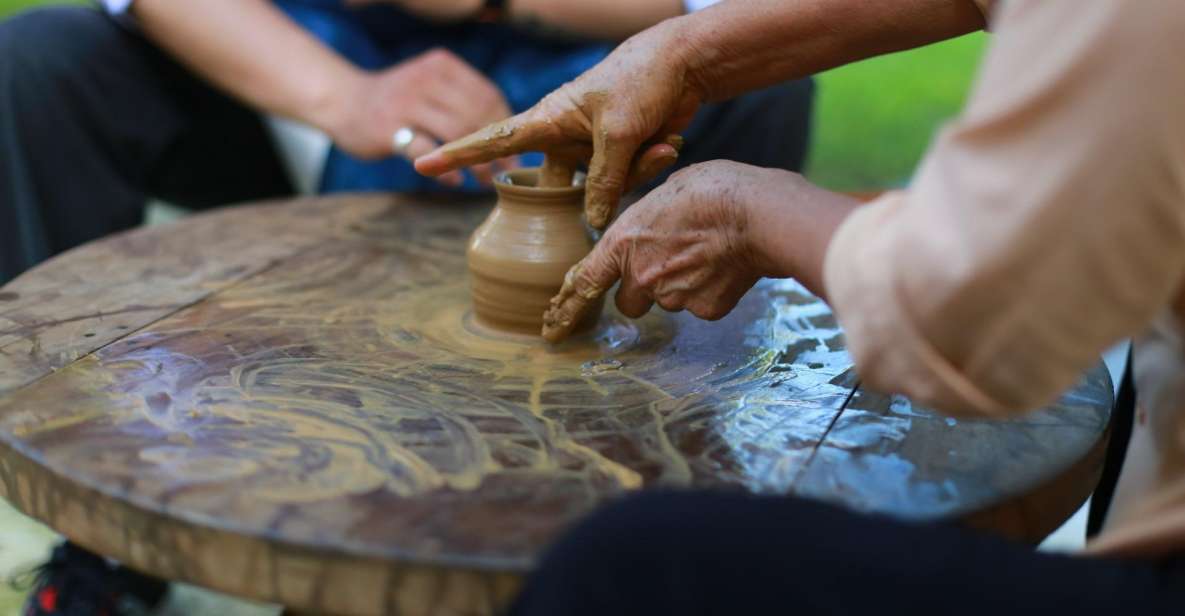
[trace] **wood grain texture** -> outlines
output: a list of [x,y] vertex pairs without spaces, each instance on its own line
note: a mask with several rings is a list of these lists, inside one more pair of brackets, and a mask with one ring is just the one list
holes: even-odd
[[[1103,433],[1111,396],[1096,373],[1055,407],[1026,420],[977,430],[858,391],[841,333],[827,307],[791,281],[764,281],[728,318],[712,324],[657,311],[634,323],[608,311],[595,333],[557,347],[485,333],[468,318],[464,241],[489,208],[487,204],[436,204],[389,197],[344,197],[228,210],[103,241],[59,257],[0,290],[0,484],[7,499],[83,545],[148,572],[303,610],[345,614],[490,614],[514,594],[518,577],[555,536],[598,503],[649,485],[692,486],[810,495],[860,508],[924,517],[963,515],[996,507],[1061,475],[1091,454]],[[1002,447],[1023,459],[1025,471],[996,471]],[[972,446],[982,438],[996,439],[996,447]]]
[[801,495],[837,502],[858,510],[888,514],[907,519],[962,518],[975,527],[986,528],[1018,540],[1038,543],[1074,513],[1092,492],[1102,471],[1113,389],[1108,371],[1100,362],[1053,405],[1012,420],[956,420],[917,406],[903,396],[888,396],[862,389],[852,397],[812,458],[797,489]]
[[348,227],[385,211],[382,202],[349,202],[333,199],[258,206],[257,214],[244,221],[224,214],[196,217],[184,223],[184,231],[172,225],[124,233],[93,244],[82,246],[46,263],[6,285],[0,299],[0,394],[20,387],[142,327],[271,266],[279,260],[325,240],[327,229]]

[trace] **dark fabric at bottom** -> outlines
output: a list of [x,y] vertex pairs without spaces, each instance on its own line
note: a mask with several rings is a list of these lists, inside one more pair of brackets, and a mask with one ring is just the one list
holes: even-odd
[[712,493],[650,493],[631,497],[600,510],[560,541],[544,558],[511,612],[515,616],[643,615],[676,614],[680,616],[794,614],[864,614],[1051,615],[1180,614],[1185,607],[1185,561],[1117,561],[1043,553],[991,536],[944,524],[913,524],[858,514],[798,498]]

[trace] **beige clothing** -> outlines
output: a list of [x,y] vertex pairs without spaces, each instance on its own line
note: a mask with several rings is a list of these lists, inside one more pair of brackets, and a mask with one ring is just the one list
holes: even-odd
[[1103,350],[1126,337],[1136,336],[1135,367],[1142,411],[1106,530],[1092,548],[1110,553],[1154,554],[1185,551],[1185,350],[1174,304],[1185,273],[1185,3],[1180,0],[1003,0],[991,14],[992,42],[967,109],[936,139],[909,191],[889,194],[853,214],[836,232],[825,259],[825,284],[862,377],[871,387],[903,393],[956,415],[1003,417],[1050,403],[1096,361]]

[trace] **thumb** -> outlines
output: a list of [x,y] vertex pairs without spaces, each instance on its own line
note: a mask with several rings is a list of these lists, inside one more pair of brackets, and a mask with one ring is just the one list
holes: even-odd
[[614,254],[614,242],[606,236],[594,247],[593,251],[569,270],[559,293],[551,300],[550,307],[544,314],[542,336],[550,342],[560,342],[570,334],[598,304],[599,300],[620,277],[620,268]]

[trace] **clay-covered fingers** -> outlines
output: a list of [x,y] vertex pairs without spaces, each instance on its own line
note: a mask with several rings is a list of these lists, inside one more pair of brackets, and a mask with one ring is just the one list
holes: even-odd
[[[632,162],[626,186],[627,192],[652,180],[677,161],[683,144],[683,138],[675,133],[667,136],[662,141],[651,143],[641,149]],[[577,166],[584,166],[593,157],[593,147],[591,143],[570,142],[557,146],[550,146],[547,151],[548,158],[554,157],[559,160],[578,161]]]
[[684,138],[676,134],[670,134],[662,140],[641,148],[627,139],[608,139],[594,145],[591,162],[586,180],[586,218],[589,225],[596,229],[603,230],[612,218],[624,193],[648,183],[677,162]]
[[622,125],[603,114],[593,128],[593,152],[586,181],[585,212],[588,224],[597,230],[604,230],[626,189],[635,156],[643,140],[629,135],[618,127]]
[[415,168],[421,175],[436,176],[451,171],[530,151],[542,151],[547,128],[531,119],[532,110],[495,123],[459,139],[446,144],[426,155],[416,159]]
[[591,253],[569,270],[561,290],[551,301],[549,309],[544,313],[542,335],[549,342],[559,342],[566,338],[591,310],[597,306],[599,300],[617,280],[619,276],[619,269],[606,250],[599,249],[600,243]]

